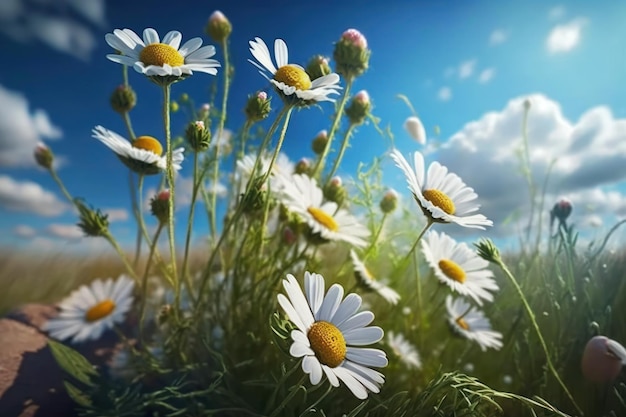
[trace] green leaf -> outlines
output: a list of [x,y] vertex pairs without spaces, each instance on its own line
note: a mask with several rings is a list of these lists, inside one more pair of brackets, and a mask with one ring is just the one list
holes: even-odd
[[64,380],[64,385],[67,392],[71,399],[77,404],[81,406],[86,407],[91,406],[91,400],[88,395],[84,393],[78,388],[72,384]]
[[90,377],[99,375],[93,366],[85,357],[75,350],[61,343],[49,340],[48,345],[58,365],[69,374],[81,382],[89,386],[93,386],[93,384]]

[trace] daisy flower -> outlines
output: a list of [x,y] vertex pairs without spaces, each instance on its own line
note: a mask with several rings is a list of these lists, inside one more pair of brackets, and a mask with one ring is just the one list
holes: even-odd
[[479,344],[483,352],[488,348],[492,348],[498,350],[503,346],[502,341],[502,334],[491,329],[490,323],[483,313],[460,298],[453,301],[452,295],[448,295],[446,299],[446,306],[448,314],[448,320],[451,327],[460,335]]
[[374,315],[369,311],[356,312],[361,305],[361,297],[352,293],[342,300],[344,291],[340,284],[333,284],[324,296],[325,280],[320,274],[305,272],[304,284],[306,297],[294,276],[289,273],[283,283],[287,296],[279,293],[278,301],[290,320],[297,328],[290,333],[293,343],[290,348],[290,354],[294,357],[302,357],[302,369],[309,377],[311,384],[316,385],[320,382],[324,373],[332,386],[338,387],[340,379],[358,399],[365,399],[368,395],[368,391],[378,393],[385,377],[369,367],[385,367],[388,363],[385,353],[377,349],[352,346],[365,346],[380,341],[384,334],[381,328],[367,325],[374,319]]
[[425,176],[425,164],[423,155],[419,152],[415,152],[413,169],[404,157],[398,150],[394,149],[391,153],[392,158],[400,169],[404,172],[409,188],[425,215],[433,222],[446,223],[455,223],[465,227],[484,229],[484,226],[492,226],[493,222],[480,214],[469,214],[478,210],[480,206],[471,202],[478,197],[473,189],[469,187],[455,174],[448,172],[447,168],[436,162],[431,163]]
[[48,332],[51,337],[61,340],[71,339],[75,343],[98,339],[104,331],[123,321],[126,314],[130,309],[133,301],[132,292],[134,285],[134,281],[123,274],[115,281],[111,279],[105,280],[95,280],[89,285],[82,286],[59,304],[60,312],[58,316],[46,322],[42,329]]
[[[290,179],[289,178],[294,171],[294,165],[285,154],[280,152],[272,168],[272,172],[269,178],[271,182],[270,186],[273,193],[282,189],[282,184]],[[236,177],[239,181],[240,185],[240,193],[244,192],[248,182],[252,176],[257,156],[252,154],[248,154],[241,159],[237,161]],[[257,168],[257,175],[264,175],[268,170],[271,160],[271,156],[267,155],[261,155],[261,159]]]
[[[167,164],[167,158],[162,156],[163,150],[162,145],[154,138],[150,136],[142,136],[138,137],[131,143],[120,135],[101,126],[96,126],[92,131],[92,137],[99,140],[116,153],[122,162],[132,170],[137,173],[147,175],[154,175],[166,170]],[[180,170],[182,161],[184,160],[183,152],[184,148],[180,147],[172,151],[172,165],[175,170]]]
[[[288,49],[286,43],[281,39],[276,39],[274,45],[275,60],[278,65],[274,66],[268,47],[262,39],[258,37],[249,42],[251,53],[258,63],[249,59],[248,61],[257,67],[260,73],[273,84],[284,97],[295,95],[298,99],[315,102],[326,101],[336,101],[330,95],[339,93],[342,88],[338,84],[340,75],[333,73],[311,80],[304,68],[298,65],[288,63]],[[267,76],[266,72],[270,73],[272,77]]]
[[488,268],[489,262],[481,258],[465,243],[457,243],[448,235],[431,231],[422,242],[422,251],[427,261],[430,265],[439,281],[447,285],[454,291],[464,296],[469,296],[480,305],[485,301],[493,302],[493,295],[488,291],[497,291],[499,288],[494,279],[494,275]]
[[422,366],[419,354],[414,346],[410,342],[406,340],[402,334],[395,334],[391,331],[389,331],[387,339],[387,343],[394,353],[405,364],[407,368],[411,368],[418,369]]
[[106,42],[113,48],[117,50],[120,54],[108,54],[107,58],[113,62],[132,67],[138,72],[150,77],[182,77],[192,75],[194,71],[204,72],[215,76],[220,63],[216,60],[209,58],[216,54],[215,47],[211,45],[201,47],[202,39],[198,37],[189,40],[180,47],[182,36],[179,31],[171,31],[167,33],[161,42],[158,34],[153,28],[146,28],[143,33],[143,40],[133,31],[129,29],[117,29],[105,35]]
[[344,241],[358,247],[364,247],[367,243],[364,239],[370,235],[369,230],[358,222],[356,218],[344,209],[339,209],[335,202],[328,201],[324,202],[323,192],[317,185],[315,180],[303,174],[291,175],[289,180],[284,181],[281,196],[282,201],[288,210],[297,214],[304,220],[314,234],[318,234],[322,239],[332,241]]
[[354,250],[350,250],[350,255],[354,270],[355,277],[360,285],[365,288],[378,294],[388,302],[393,305],[397,304],[400,298],[400,295],[396,291],[376,280],[374,277],[362,261],[358,257]]

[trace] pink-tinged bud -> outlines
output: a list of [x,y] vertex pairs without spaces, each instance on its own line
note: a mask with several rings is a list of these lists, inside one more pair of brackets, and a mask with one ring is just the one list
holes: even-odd
[[330,184],[334,187],[341,187],[342,185],[342,181],[340,177],[339,176],[335,176],[330,180]]
[[203,121],[195,121],[194,124],[198,130],[200,130],[205,129],[205,125]]
[[158,219],[160,223],[164,224],[168,222],[169,218],[169,204],[170,192],[167,188],[154,195],[156,196],[150,202],[152,214]]
[[342,35],[342,39],[350,41],[354,45],[363,49],[367,49],[367,41],[364,35],[359,31],[352,28],[345,31]]
[[398,200],[398,194],[394,189],[389,189],[384,193],[383,197],[380,202],[380,207],[383,213],[389,213],[395,210],[397,206]]
[[267,93],[264,91],[260,91],[259,93],[258,91],[257,98],[260,100],[267,100]]
[[301,158],[296,164],[294,171],[297,174],[307,174],[311,166],[311,164],[310,160],[306,158]]
[[422,145],[426,144],[426,133],[423,125],[420,119],[416,116],[412,116],[407,118],[404,124],[404,128],[409,134],[412,138]]
[[291,245],[293,245],[297,240],[297,236],[293,230],[289,227],[285,227],[283,231],[283,240],[286,244]]
[[37,163],[42,167],[48,170],[52,168],[54,157],[51,150],[43,143],[39,142],[36,146],[34,152],[34,156]]
[[370,97],[367,91],[365,90],[361,90],[355,95],[354,99],[366,104],[370,102]]
[[573,209],[572,203],[569,199],[565,198],[561,198],[553,207],[551,211],[551,214],[558,219],[563,222],[569,217]]
[[321,130],[316,136],[313,140],[311,146],[316,155],[321,155],[324,151],[327,145],[328,141],[328,135],[326,130]]
[[582,372],[584,376],[588,381],[596,383],[609,383],[613,381],[617,378],[621,371],[623,364],[626,360],[626,349],[620,344],[604,336],[596,336],[589,340],[584,349],[582,360]]
[[207,103],[206,103],[202,105],[200,109],[201,116],[206,117],[209,115],[210,109],[210,105]]
[[232,25],[226,17],[221,11],[217,10],[210,15],[206,28],[206,32],[217,42],[223,42],[229,36],[232,31]]
[[170,193],[169,189],[164,189],[157,194],[157,199],[158,199],[162,201],[168,201],[170,197]]

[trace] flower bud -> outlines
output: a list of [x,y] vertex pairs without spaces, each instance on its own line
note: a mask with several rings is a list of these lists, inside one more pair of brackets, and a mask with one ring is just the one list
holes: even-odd
[[159,192],[156,196],[151,199],[150,204],[151,208],[151,212],[158,220],[162,224],[166,224],[169,220],[169,206],[170,190],[166,189]]
[[412,138],[422,145],[426,144],[426,133],[423,125],[420,119],[416,116],[412,116],[407,118],[404,124],[404,128],[409,134]]
[[392,189],[388,189],[385,193],[379,204],[382,212],[386,214],[394,211],[397,207],[398,199],[398,195],[396,191]]
[[312,81],[316,79],[329,74],[332,73],[332,69],[330,67],[329,62],[327,58],[321,55],[317,55],[313,56],[307,65],[306,71]]
[[44,143],[41,142],[36,145],[34,152],[34,157],[37,163],[42,167],[49,170],[51,169],[53,164],[54,156],[52,152]]
[[232,25],[222,12],[216,9],[211,15],[205,28],[206,33],[208,33],[211,37],[211,38],[217,42],[222,42],[228,38],[232,31]]
[[596,383],[609,383],[615,380],[621,371],[625,359],[626,351],[622,345],[604,336],[595,336],[589,340],[584,349],[581,366],[583,375],[588,381]]
[[173,114],[174,113],[178,112],[179,108],[179,106],[178,102],[174,101],[171,101],[170,106],[170,110]]
[[346,115],[349,119],[351,124],[358,125],[362,124],[370,113],[371,105],[369,94],[365,90],[361,90],[355,95],[350,104],[345,111]]
[[248,98],[244,111],[249,121],[253,122],[257,122],[263,120],[269,116],[271,109],[271,104],[266,92],[260,90],[256,95],[250,96]]
[[189,97],[187,93],[182,93],[179,100],[182,103],[187,103],[189,101]]
[[336,72],[341,75],[349,79],[359,76],[367,70],[371,51],[367,47],[367,40],[357,29],[348,29],[342,35],[341,39],[335,44],[335,48],[333,53],[333,57],[336,63]]
[[202,118],[206,118],[209,116],[210,110],[210,105],[207,103],[206,103],[201,106],[199,111],[201,119]]
[[321,130],[313,140],[312,143],[312,148],[313,152],[317,155],[321,155],[324,151],[326,147],[328,142],[328,138],[327,131],[325,130]]
[[185,136],[188,143],[190,147],[194,152],[198,152],[206,150],[210,146],[211,135],[210,130],[205,127],[205,123],[202,121],[196,121],[188,124],[185,132]]
[[346,199],[347,193],[345,189],[342,185],[341,177],[335,176],[328,183],[323,190],[324,197],[328,200],[337,203],[340,207]]
[[120,85],[113,92],[110,98],[110,104],[114,111],[123,114],[128,112],[133,109],[136,104],[136,94],[130,86]]
[[294,171],[295,174],[308,174],[309,171],[311,167],[311,165],[310,161],[306,158],[301,158],[296,164]]
[[572,204],[570,200],[566,198],[561,198],[553,207],[551,211],[551,215],[556,218],[563,222],[568,218],[571,213],[573,208]]
[[79,217],[80,221],[77,226],[88,236],[94,237],[105,236],[108,232],[108,215],[102,213],[99,209],[95,210],[86,206],[82,201],[75,199],[75,204],[79,211]]

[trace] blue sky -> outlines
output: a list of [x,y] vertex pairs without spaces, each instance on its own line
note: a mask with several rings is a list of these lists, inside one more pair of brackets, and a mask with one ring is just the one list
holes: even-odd
[[[524,213],[528,206],[527,190],[519,174],[514,151],[519,145],[523,100],[532,101],[529,123],[532,169],[537,181],[542,182],[549,160],[558,158],[550,178],[546,202],[550,205],[560,196],[566,196],[576,204],[572,217],[587,240],[600,236],[626,214],[626,99],[620,86],[626,85],[626,55],[624,51],[626,3],[611,1],[526,1],[423,1],[209,2],[130,2],[95,0],[4,0],[0,6],[0,47],[7,60],[0,68],[0,215],[0,246],[72,252],[87,246],[74,226],[76,219],[47,173],[36,167],[32,158],[33,146],[41,140],[51,147],[61,163],[58,172],[72,194],[111,214],[111,232],[129,247],[134,239],[134,224],[130,211],[126,170],[106,147],[91,137],[91,129],[99,124],[124,135],[123,120],[108,106],[109,95],[121,81],[121,66],[104,58],[111,51],[103,36],[117,28],[129,28],[138,33],[151,26],[162,36],[169,30],[181,30],[184,39],[201,36],[205,43],[212,43],[202,29],[213,10],[222,10],[234,26],[230,44],[235,71],[226,127],[236,131],[243,121],[242,109],[247,95],[263,88],[270,92],[267,82],[249,62],[248,41],[259,36],[269,44],[282,37],[289,47],[290,61],[305,64],[313,54],[332,55],[333,45],[347,28],[356,28],[366,36],[372,53],[369,70],[356,81],[353,92],[368,90],[383,128],[391,127],[397,146],[406,155],[419,149],[427,154],[427,162],[438,160],[475,189],[481,198],[482,210],[496,224],[489,232],[468,234],[454,225],[444,231],[463,238],[485,236],[512,243],[525,221]],[[327,102],[320,107],[294,113],[283,151],[293,160],[311,156],[310,141],[318,131],[328,128],[333,106]],[[131,114],[135,132],[162,138],[160,89],[131,69],[130,81],[138,96],[138,104]],[[367,161],[388,151],[389,145],[371,124],[359,127],[339,173],[345,177],[354,176],[358,161]],[[210,86],[223,78],[199,73],[173,87],[174,99],[187,92],[198,106],[209,99]],[[411,100],[429,134],[428,144],[422,148],[401,127],[411,111],[396,96],[403,93]],[[387,157],[383,166],[385,182],[403,193],[407,192],[400,172]],[[179,112],[172,117],[173,133],[181,133],[188,118]],[[196,225],[198,239],[207,230],[201,220]],[[190,163],[181,170],[182,179],[191,177]],[[520,212],[520,221],[504,222],[515,211]],[[157,180],[151,177],[145,188],[155,188]],[[440,127],[440,138],[434,138],[434,126]],[[181,207],[181,221],[189,208]]]

